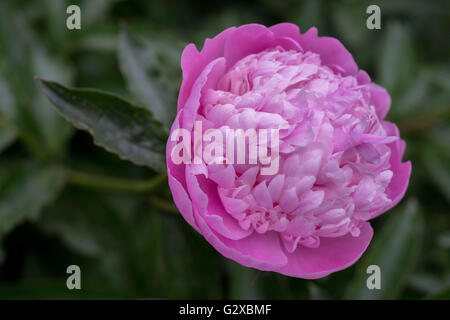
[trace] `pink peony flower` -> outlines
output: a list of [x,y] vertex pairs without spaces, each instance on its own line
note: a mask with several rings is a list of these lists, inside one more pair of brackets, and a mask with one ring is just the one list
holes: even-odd
[[192,43],[184,49],[181,60],[183,79],[179,95],[177,116],[171,130],[182,128],[193,133],[195,121],[201,121],[203,133],[210,128],[223,129],[275,128],[279,133],[279,171],[270,175],[261,175],[262,164],[209,164],[205,162],[176,164],[172,158],[177,141],[170,138],[167,144],[167,164],[170,187],[176,204],[186,221],[223,255],[245,266],[307,279],[319,278],[348,267],[358,260],[369,244],[373,231],[368,221],[395,206],[405,194],[411,171],[411,162],[401,163],[406,143],[400,139],[396,125],[384,120],[390,106],[390,97],[384,88],[372,83],[366,72],[359,70],[351,55],[337,39],[317,36],[317,28],[312,28],[302,35],[296,25],[283,23],[267,28],[261,25],[251,24],[227,29],[212,39],[207,39],[200,53]]

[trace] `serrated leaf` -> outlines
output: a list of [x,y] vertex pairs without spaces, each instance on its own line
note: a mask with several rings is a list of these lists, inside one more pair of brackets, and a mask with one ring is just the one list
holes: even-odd
[[0,234],[4,234],[25,220],[36,218],[44,206],[54,199],[64,184],[64,169],[55,166],[45,167],[38,164],[26,162],[22,164],[9,166],[2,166],[2,171],[0,177]]
[[[370,246],[364,257],[358,263],[358,267],[356,271],[356,276],[349,286],[346,297],[350,299],[391,299],[395,298],[401,289],[411,269],[416,257],[422,229],[418,206],[415,200],[410,200],[401,210],[394,213],[388,213],[393,215],[389,220],[379,234],[375,233],[373,242]],[[367,280],[370,274],[367,274],[367,267],[371,265],[376,265],[380,267],[381,273],[381,289],[375,289],[369,290],[367,286]]]
[[127,30],[122,29],[119,35],[118,54],[120,68],[127,81],[130,91],[135,95],[139,102],[155,115],[155,118],[159,119],[168,129],[174,118],[176,107],[174,93],[170,91],[163,74],[164,70],[161,70],[158,56],[162,51],[158,48],[158,44],[149,40],[145,41],[143,39],[132,36]]
[[160,123],[154,119],[151,113],[143,108],[132,104],[119,96],[93,89],[71,89],[54,82],[38,79],[41,88],[48,98],[56,107],[63,117],[73,123],[75,127],[90,132],[94,137],[96,143],[111,152],[115,153],[121,158],[139,165],[149,166],[161,172],[165,171],[165,151],[166,135]]

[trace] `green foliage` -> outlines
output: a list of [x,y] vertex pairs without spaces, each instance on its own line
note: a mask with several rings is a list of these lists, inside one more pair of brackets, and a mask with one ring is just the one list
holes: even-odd
[[[367,30],[365,9],[373,2],[352,0],[326,1],[281,1],[257,0],[250,2],[231,1],[220,5],[204,0],[191,2],[172,0],[162,2],[99,0],[78,0],[82,13],[82,30],[68,31],[65,25],[67,0],[18,1],[1,0],[0,8],[0,298],[200,298],[340,299],[345,298],[380,299],[449,299],[450,277],[450,126],[450,82],[449,3],[445,0],[427,1],[377,0],[382,11],[381,30]],[[321,36],[336,36],[350,50],[359,66],[370,74],[372,79],[389,90],[393,102],[387,119],[397,122],[407,145],[405,159],[411,160],[413,169],[410,185],[404,200],[393,210],[373,220],[374,238],[367,251],[353,267],[318,280],[302,280],[243,267],[222,257],[182,219],[174,205],[166,182],[165,169],[165,145],[169,128],[176,112],[176,96],[181,82],[180,57],[182,48],[191,41],[201,48],[203,41],[230,26],[253,22],[270,25],[285,21],[295,22],[302,31],[317,25]],[[66,289],[66,267],[72,264],[80,265],[82,272],[82,291]],[[380,265],[382,272],[382,290],[368,290],[366,268],[372,264]]]
[[167,137],[160,123],[154,120],[152,114],[145,109],[137,106],[117,96],[92,89],[70,89],[53,82],[37,79],[43,91],[49,99],[57,108],[63,117],[72,122],[74,126],[80,129],[89,131],[95,138],[95,142],[109,151],[116,153],[122,158],[133,162],[139,165],[147,165],[159,171],[165,171],[165,142]]
[[7,128],[7,126],[3,125],[0,124],[0,152],[1,152],[13,143],[16,138],[16,137],[15,133],[13,129]]
[[[351,299],[394,299],[405,282],[405,276],[411,268],[416,259],[422,234],[421,229],[424,222],[420,219],[418,206],[414,200],[410,200],[405,207],[401,208],[401,212],[393,212],[388,214],[393,215],[385,226],[376,236],[368,251],[359,263],[360,268],[357,270],[355,278],[348,288],[348,292],[347,297]],[[366,283],[367,279],[366,268],[371,265],[378,265],[382,271],[381,278],[381,290],[368,290]]]
[[36,40],[36,31],[29,25],[29,21],[24,14],[13,14],[8,2],[3,1],[0,5],[0,60],[0,92],[7,92],[5,97],[0,98],[0,113],[4,121],[8,123],[19,131],[19,136],[34,153],[41,157],[58,157],[64,147],[72,131],[71,126],[58,116],[52,106],[42,95],[32,80],[35,73],[54,80],[69,83],[72,77],[72,71],[60,56],[53,56],[48,49],[43,47],[42,43]]
[[138,99],[144,105],[154,114],[156,118],[162,122],[169,128],[175,116],[175,110],[172,106],[176,105],[175,94],[169,90],[166,77],[169,75],[169,68],[164,68],[164,59],[172,59],[168,61],[172,67],[178,62],[180,55],[170,47],[161,42],[138,39],[130,35],[126,29],[122,29],[119,35],[118,54],[120,68],[126,79],[130,90]]
[[0,235],[8,232],[19,224],[28,219],[36,219],[42,208],[50,202],[55,199],[64,182],[64,171],[60,168],[56,166],[44,167],[36,163],[27,162],[12,165],[6,164],[2,164],[2,171],[0,177]]

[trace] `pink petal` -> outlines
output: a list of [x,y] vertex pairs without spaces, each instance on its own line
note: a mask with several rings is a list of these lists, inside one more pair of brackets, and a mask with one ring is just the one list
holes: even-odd
[[[235,180],[236,176],[234,168],[232,165],[224,166],[226,165],[217,165],[218,169],[213,171],[209,170],[209,178],[215,182],[220,186],[226,188],[230,188],[234,186],[235,184]],[[207,167],[209,169],[214,166],[212,165],[211,165]]]
[[377,114],[380,119],[384,119],[388,112],[390,108],[391,103],[391,99],[389,94],[386,89],[376,84],[372,83],[369,86],[371,93],[371,104],[375,106]]
[[321,60],[324,65],[333,66],[337,66],[344,70],[346,75],[356,75],[358,68],[351,54],[342,44],[339,40],[329,37],[317,37],[317,29],[313,27],[304,34],[300,36],[299,42],[305,51],[311,51],[320,54]]
[[299,202],[295,187],[294,187],[283,191],[280,198],[279,206],[286,212],[291,212],[297,208],[299,204]]
[[[169,138],[166,147],[166,156],[168,176],[168,180],[169,186],[171,190],[173,199],[177,207],[184,218],[195,230],[199,231],[198,227],[195,220],[191,200],[186,190],[186,184],[184,172],[185,168],[184,164],[177,165],[172,162],[171,157],[171,152],[176,143],[175,141],[171,141]],[[177,115],[172,126],[171,130],[175,130],[179,128],[182,111],[180,111]]]
[[299,196],[301,195],[308,190],[311,189],[314,184],[316,180],[317,179],[313,176],[304,176],[306,177],[302,177],[296,184],[295,187],[297,195]]
[[359,70],[357,75],[356,77],[358,81],[358,84],[363,85],[371,82],[370,76],[367,73],[367,72],[363,70]]
[[[388,145],[391,149],[390,170],[394,173],[390,183],[385,192],[392,201],[387,207],[373,212],[372,218],[377,216],[396,206],[405,194],[408,186],[411,173],[411,162],[409,161],[402,163],[402,159],[406,144],[403,140],[397,140]],[[383,122],[383,126],[386,131],[387,135],[394,136],[399,136],[399,130],[395,124],[386,121]]]
[[224,52],[224,45],[226,40],[230,34],[236,28],[232,27],[223,31],[212,39],[206,39],[202,50],[199,52],[194,44],[188,44],[183,51],[181,58],[181,65],[183,73],[183,79],[178,100],[178,110],[184,107],[184,105],[190,95],[193,84],[201,72],[207,64],[216,59],[223,56]]
[[268,210],[272,208],[273,202],[265,181],[264,181],[260,183],[253,189],[253,194],[256,201],[263,206]]
[[192,129],[200,107],[200,100],[202,92],[206,90],[205,88],[215,82],[219,76],[223,74],[225,69],[225,62],[224,58],[218,58],[207,65],[196,80],[193,86],[189,97],[186,102],[182,107],[184,111],[183,113],[183,117],[181,120],[182,127],[190,131]]
[[267,271],[273,271],[287,264],[287,259],[286,255],[281,247],[278,235],[274,232],[268,232],[264,234],[253,233],[249,236],[240,240],[230,240],[214,232],[204,220],[199,219],[199,226],[202,234],[208,242],[210,242],[214,248],[226,257],[235,261],[245,266]]
[[227,62],[227,69],[233,66],[237,61],[250,54],[257,53],[271,46],[273,39],[273,33],[263,25],[255,24],[247,24],[235,29],[226,40],[224,51],[224,56]]
[[284,186],[285,177],[283,174],[279,174],[272,179],[269,184],[268,189],[271,196],[271,198],[274,202],[278,202],[282,191]]
[[315,279],[323,277],[331,273],[347,268],[358,260],[367,248],[373,235],[373,231],[369,223],[365,223],[361,228],[361,232],[358,237],[354,237],[350,234],[336,238],[321,238],[320,246],[316,248],[309,248],[302,246],[298,247],[293,253],[287,254],[288,259],[288,263],[276,271],[283,274],[308,279]]
[[247,185],[251,186],[252,188],[255,183],[256,179],[260,169],[258,166],[253,166],[245,171],[239,178],[239,180],[240,180]]
[[236,240],[245,238],[252,233],[252,230],[245,230],[240,227],[237,221],[226,212],[216,190],[214,183],[207,179],[202,175],[197,176],[193,174],[189,167],[186,168],[186,179],[189,193],[194,201],[194,210],[197,214],[197,219],[203,219],[217,232],[225,237]]
[[303,195],[300,200],[298,205],[298,209],[295,212],[295,214],[301,214],[307,212],[316,208],[322,203],[324,199],[325,193],[323,190],[314,191],[312,190],[307,190]]

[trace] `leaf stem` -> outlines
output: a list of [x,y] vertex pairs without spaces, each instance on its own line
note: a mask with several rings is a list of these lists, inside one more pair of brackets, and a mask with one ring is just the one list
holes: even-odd
[[68,170],[67,177],[69,183],[80,186],[92,188],[107,189],[112,190],[125,191],[146,192],[151,190],[157,187],[161,183],[167,179],[167,175],[163,174],[158,175],[150,179],[141,181],[136,181],[117,178],[104,176],[95,175],[83,172],[72,170]]

